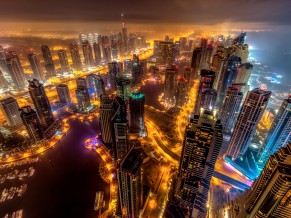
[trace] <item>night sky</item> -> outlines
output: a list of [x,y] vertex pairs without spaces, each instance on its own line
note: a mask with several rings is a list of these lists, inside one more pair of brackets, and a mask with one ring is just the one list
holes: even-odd
[[[161,25],[165,26],[176,25],[201,25],[208,26],[221,25],[227,23],[234,27],[241,27],[244,23],[256,29],[263,29],[272,28],[278,26],[289,26],[291,23],[291,4],[290,0],[135,0],[76,0],[48,0],[44,1],[40,0],[1,0],[0,7],[0,27],[5,30],[9,30],[9,28],[16,28],[17,26],[7,24],[13,22],[27,25],[25,28],[31,27],[40,29],[45,28],[49,28],[50,25],[54,25],[55,29],[59,29],[71,26],[78,28],[82,27],[81,23],[115,23],[120,22],[120,14],[124,13],[127,19],[131,24],[148,25],[157,26]],[[48,26],[38,26],[33,24],[46,22]]]

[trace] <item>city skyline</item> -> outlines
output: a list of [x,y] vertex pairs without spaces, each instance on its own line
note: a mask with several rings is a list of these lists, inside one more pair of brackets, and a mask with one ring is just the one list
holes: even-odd
[[[0,33],[0,215],[5,218],[56,217],[89,218],[98,217],[141,218],[176,217],[186,218],[269,217],[283,218],[290,216],[291,166],[291,93],[289,71],[289,62],[291,47],[281,34],[288,34],[289,28],[282,32],[282,27],[289,27],[289,4],[286,0],[276,3],[269,1],[221,1],[207,0],[203,3],[195,0],[161,2],[145,1],[135,4],[113,0],[112,4],[101,2],[77,2],[69,4],[62,1],[41,4],[33,0],[28,0],[29,9],[24,11],[19,9],[23,3],[16,1],[14,9],[16,16],[10,17],[10,2],[5,2],[4,8],[9,7],[0,16],[4,22],[15,23],[14,28],[26,22],[15,35],[4,28]],[[37,20],[44,28],[36,34],[32,27],[23,30]],[[54,22],[60,23],[49,30]],[[279,35],[271,38],[277,30]],[[92,25],[101,21],[102,25]]]

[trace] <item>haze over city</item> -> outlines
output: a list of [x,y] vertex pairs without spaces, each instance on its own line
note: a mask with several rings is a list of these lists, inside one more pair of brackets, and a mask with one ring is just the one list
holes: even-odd
[[272,1],[268,0],[220,0],[116,1],[75,1],[55,0],[47,1],[27,0],[1,1],[0,14],[0,217],[9,218],[94,218],[98,217],[141,218],[255,218],[259,217],[282,218],[291,217],[291,43],[291,3],[287,0]]

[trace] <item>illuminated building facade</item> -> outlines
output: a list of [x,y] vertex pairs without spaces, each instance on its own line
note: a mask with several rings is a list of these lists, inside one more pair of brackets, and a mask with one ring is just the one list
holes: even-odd
[[28,57],[29,62],[32,70],[33,72],[33,78],[34,78],[41,81],[45,81],[44,73],[43,73],[39,58],[38,57],[33,51],[30,51],[30,52],[27,57]]
[[65,104],[67,105],[71,103],[71,99],[68,87],[66,84],[60,84],[56,86],[56,89],[58,94],[59,100],[60,102]]
[[91,106],[89,93],[87,88],[85,87],[79,86],[81,87],[77,87],[76,91],[75,89],[76,99],[77,97],[78,110],[83,111],[87,111],[90,107]]
[[158,53],[157,54],[156,65],[159,66],[161,65],[166,67],[167,68],[172,66],[174,62],[174,49],[175,47],[173,42],[169,42],[159,41]]
[[200,75],[200,82],[195,105],[194,114],[199,115],[201,110],[201,109],[212,110],[214,107],[216,101],[217,93],[212,87],[215,79],[215,72],[208,70],[202,69]]
[[144,116],[144,108],[145,98],[144,94],[143,94],[139,92],[132,92],[129,97],[129,112],[130,116],[129,123],[129,129],[131,133],[138,133],[141,135],[144,131],[145,127]]
[[178,69],[174,65],[170,68],[166,69],[165,75],[164,92],[164,98],[165,102],[169,105],[173,105],[175,101],[176,81],[177,82]]
[[74,69],[80,71],[82,70],[82,65],[79,52],[78,45],[76,44],[70,44],[70,46],[69,47],[72,60],[73,66]]
[[52,57],[51,52],[48,46],[47,45],[43,45],[42,44],[41,49],[43,56],[44,61],[47,74],[47,78],[53,77],[56,76],[56,72],[54,63]]
[[77,88],[82,87],[87,87],[87,82],[85,78],[80,77],[76,79],[76,82]]
[[218,105],[216,105],[220,108],[222,106],[223,100],[225,96],[227,89],[227,87],[234,83],[238,73],[238,69],[240,65],[240,58],[236,56],[230,56],[225,63],[224,67],[221,73],[218,84]]
[[102,139],[103,143],[109,148],[111,148],[112,140],[113,134],[112,136],[111,119],[111,107],[113,100],[113,96],[108,94],[103,94],[101,95],[100,96],[100,127]]
[[194,49],[192,54],[191,67],[193,70],[195,77],[193,78],[197,79],[199,78],[201,66],[202,51],[201,47],[198,47]]
[[242,206],[241,215],[240,213],[239,217],[257,217],[262,218],[266,217],[275,218],[286,218],[291,216],[290,201],[291,179],[291,174],[290,170],[291,166],[291,144],[289,143],[285,147],[281,147],[276,153],[271,155],[266,164],[258,179],[254,182],[250,190],[249,190],[241,196],[247,199],[244,203],[245,207]]
[[9,73],[11,77],[15,87],[18,90],[23,90],[26,84],[26,80],[25,75],[23,71],[23,69],[19,60],[18,56],[14,56],[6,59],[7,67]]
[[143,174],[142,169],[143,157],[141,152],[133,147],[132,147],[123,159],[120,164],[117,171],[119,201],[122,217],[127,218],[139,217],[141,208],[142,208],[143,204],[142,200],[143,196],[143,183],[142,185],[143,177],[142,179]]
[[177,87],[176,94],[176,106],[181,107],[183,106],[187,99],[188,83],[188,81],[184,78],[180,76],[181,77],[178,77]]
[[248,85],[250,76],[253,69],[253,65],[249,63],[243,63],[245,64],[241,64],[239,68],[238,73],[236,78],[235,83],[243,83],[247,84],[242,88],[243,95],[246,96],[246,95],[249,90],[249,88],[250,86]]
[[176,199],[179,203],[179,205],[190,210],[191,217],[206,217],[207,211],[206,205],[210,183],[210,181],[214,171],[214,167],[223,141],[222,126],[219,120],[215,120],[212,112],[206,110],[199,116],[195,115],[186,128],[179,168],[178,177],[175,190],[175,195]]
[[59,58],[62,72],[69,72],[69,64],[67,56],[66,51],[62,49],[63,50],[59,50],[58,53]]
[[277,114],[276,115],[271,127],[265,140],[262,147],[262,151],[258,162],[258,166],[262,169],[267,161],[270,155],[275,154],[273,153],[277,152],[280,147],[284,147],[289,143],[291,142],[291,96],[290,94],[286,100],[285,98]]
[[95,58],[95,63],[96,65],[100,65],[101,63],[101,50],[99,45],[96,41],[93,45],[94,54]]
[[32,81],[28,81],[29,83],[29,93],[34,105],[41,123],[45,129],[52,125],[54,122],[54,117],[52,112],[50,103],[48,98],[46,94],[43,86],[38,80],[34,79]]
[[122,99],[126,102],[128,102],[130,93],[131,93],[131,82],[129,78],[125,75],[119,74],[118,78],[117,79],[117,95],[121,97],[122,97]]
[[223,127],[223,130],[230,133],[233,127],[237,117],[241,102],[242,102],[243,97],[243,93],[241,91],[241,87],[245,85],[243,84],[234,84],[230,86],[227,89],[226,95],[224,100],[220,115],[221,122]]
[[232,160],[235,160],[243,155],[247,150],[251,141],[252,137],[261,118],[267,105],[272,92],[264,90],[260,88],[256,88],[250,91],[249,91],[246,97],[243,105],[240,112],[234,128],[233,133],[230,140],[226,154],[231,157]]
[[113,150],[114,158],[115,162],[122,160],[127,153],[129,149],[129,145],[128,126],[128,121],[126,116],[127,114],[126,104],[125,103],[120,96],[115,96],[111,107],[111,122],[113,137]]
[[32,141],[36,142],[40,141],[45,138],[44,132],[40,121],[38,116],[36,112],[29,106],[25,106],[20,109],[21,113],[20,114],[22,121],[25,126],[29,136]]
[[111,89],[112,90],[116,90],[117,87],[116,86],[117,75],[120,73],[121,73],[120,64],[118,62],[114,61],[115,62],[108,63],[109,75],[108,74],[109,78],[109,85]]
[[84,56],[85,64],[88,67],[86,68],[93,67],[94,65],[93,56],[92,52],[92,48],[89,42],[88,41],[84,41],[82,44],[83,56]]
[[0,100],[0,109],[5,118],[5,119],[10,127],[14,127],[22,125],[22,121],[20,117],[19,108],[19,106],[17,102],[14,98],[10,97],[3,99]]

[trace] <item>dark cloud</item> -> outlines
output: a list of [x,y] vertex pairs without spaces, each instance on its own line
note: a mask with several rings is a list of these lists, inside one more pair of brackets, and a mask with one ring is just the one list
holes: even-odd
[[173,23],[196,24],[218,24],[224,22],[260,22],[274,24],[291,24],[291,0],[126,0],[68,0],[1,0],[0,7],[0,20],[5,21],[46,21],[53,22],[57,21],[64,22],[81,22],[85,21],[102,22],[106,21],[111,22],[115,22],[120,20],[120,13],[123,12],[132,23]]

